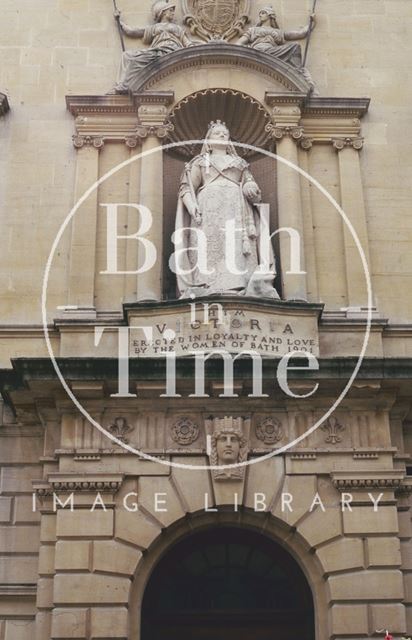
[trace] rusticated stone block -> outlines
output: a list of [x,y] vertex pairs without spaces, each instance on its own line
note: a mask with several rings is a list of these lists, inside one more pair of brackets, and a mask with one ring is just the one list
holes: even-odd
[[48,608],[52,608],[53,604],[53,578],[39,578],[37,585],[37,607],[41,609]]
[[139,511],[133,513],[121,510],[116,514],[115,537],[121,540],[132,543],[143,549],[147,548],[161,532],[160,527],[150,520]]
[[58,541],[55,550],[55,565],[56,571],[65,570],[88,570],[90,562],[90,547],[91,543],[87,541]]
[[51,631],[52,640],[57,640],[71,638],[78,640],[84,640],[87,636],[86,623],[87,625],[87,609],[79,609],[73,608],[67,609],[57,608],[53,610],[52,621],[52,633]]
[[397,567],[401,565],[400,542],[398,538],[394,537],[391,538],[387,537],[374,537],[372,538],[368,538],[367,544],[368,554],[368,566],[392,566]]
[[0,528],[0,553],[37,553],[39,545],[39,527],[35,526],[9,526]]
[[56,574],[54,581],[54,600],[56,605],[83,604],[126,604],[128,600],[130,584],[129,580],[124,578],[95,574]]
[[368,614],[367,605],[334,605],[331,610],[332,633],[339,636],[352,635],[359,636],[368,635]]
[[35,636],[35,625],[34,621],[24,620],[7,620],[5,623],[5,633],[4,640],[32,640]]
[[55,547],[51,545],[42,545],[39,550],[38,571],[40,575],[49,574],[54,574],[55,558]]
[[38,578],[38,556],[13,556],[6,556],[1,558],[0,563],[0,584],[35,584]]
[[[213,505],[213,497],[209,473],[205,470],[198,470],[195,472],[191,469],[173,468],[172,472],[172,476],[180,494],[182,495],[188,509],[192,513],[204,509],[205,505],[205,494],[207,494],[207,505]],[[207,465],[209,461],[205,458],[187,457],[175,457],[173,462],[182,463],[188,465]],[[193,482],[194,472],[196,475],[196,482]]]
[[93,570],[114,573],[123,574],[129,576],[133,576],[135,572],[138,563],[142,557],[142,553],[138,550],[125,545],[118,541],[95,541],[93,544]]
[[327,508],[325,512],[318,508],[311,513],[298,525],[297,530],[311,547],[316,547],[317,545],[337,537],[342,534],[341,517],[341,511],[337,508]]
[[40,540],[45,543],[50,542],[56,542],[56,514],[44,514],[41,519],[40,528]]
[[61,538],[66,537],[108,537],[113,535],[113,510],[96,510],[92,512],[88,509],[77,510],[73,511],[63,509],[58,511],[57,516],[57,537]]
[[127,640],[128,636],[128,612],[126,608],[110,608],[91,609],[91,640],[105,640],[108,638],[115,640]]
[[[293,526],[301,517],[307,513],[317,489],[317,485],[316,476],[303,476],[286,476],[284,484],[282,488],[282,494],[279,498],[273,512],[275,516]],[[287,505],[290,501],[290,507]]]
[[372,623],[371,633],[377,629],[386,628],[390,629],[392,634],[401,634],[407,631],[406,623],[405,608],[403,604],[385,604],[381,605],[371,605]]
[[325,573],[331,573],[336,571],[360,569],[364,567],[364,553],[362,540],[354,538],[342,538],[320,548],[316,552],[322,564]]
[[168,477],[143,477],[139,479],[138,489],[139,495],[139,503],[143,506],[145,510],[152,514],[154,518],[166,526],[182,518],[185,514],[180,501],[169,481]]
[[11,516],[11,511],[12,499],[7,497],[1,497],[0,500],[0,523],[6,523],[10,522]]
[[398,533],[398,521],[396,508],[391,506],[378,506],[378,510],[375,512],[373,506],[353,507],[353,512],[345,511],[343,515],[344,534],[359,534],[359,535],[371,533],[394,534]]
[[402,600],[404,596],[404,589],[401,571],[389,570],[370,570],[329,577],[329,586],[332,600]]

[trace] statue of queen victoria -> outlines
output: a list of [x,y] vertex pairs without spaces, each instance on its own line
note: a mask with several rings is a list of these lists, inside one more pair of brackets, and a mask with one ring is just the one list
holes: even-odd
[[[230,134],[224,123],[218,121],[210,124],[201,153],[187,164],[181,180],[176,219],[176,230],[174,238],[176,251],[171,261],[171,269],[177,273],[177,285],[179,296],[184,297],[226,293],[252,295],[279,299],[278,294],[272,285],[275,276],[274,258],[270,243],[269,230],[261,218],[258,205],[261,201],[261,193],[247,162],[238,155],[230,138]],[[265,247],[265,257],[260,256],[260,248]]]

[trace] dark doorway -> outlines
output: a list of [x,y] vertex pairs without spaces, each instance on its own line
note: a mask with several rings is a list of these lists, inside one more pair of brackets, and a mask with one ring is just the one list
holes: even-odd
[[312,595],[305,577],[295,560],[280,546],[263,535],[237,528],[218,528],[193,535],[174,546],[155,568],[147,586],[142,606],[142,640],[233,640],[295,640],[299,637],[314,640],[314,616]]

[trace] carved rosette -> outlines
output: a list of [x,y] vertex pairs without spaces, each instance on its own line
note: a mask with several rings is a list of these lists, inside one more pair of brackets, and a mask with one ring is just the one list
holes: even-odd
[[284,433],[281,422],[276,418],[269,417],[262,420],[255,428],[256,437],[267,445],[273,445],[281,441],[284,437]]
[[191,445],[198,439],[199,435],[199,427],[194,421],[187,417],[182,417],[177,420],[171,427],[171,436],[174,441],[180,445],[185,446]]
[[86,146],[93,147],[99,150],[103,148],[104,144],[104,138],[99,136],[81,135],[73,135],[72,140],[73,138],[73,144],[76,149],[80,149]]

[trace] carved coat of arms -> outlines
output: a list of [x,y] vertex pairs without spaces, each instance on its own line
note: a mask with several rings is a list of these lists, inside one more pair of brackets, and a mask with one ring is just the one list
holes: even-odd
[[214,40],[223,40],[228,41],[242,33],[246,24],[249,20],[249,16],[250,0],[183,0],[184,21],[189,27],[192,33],[207,41]]

